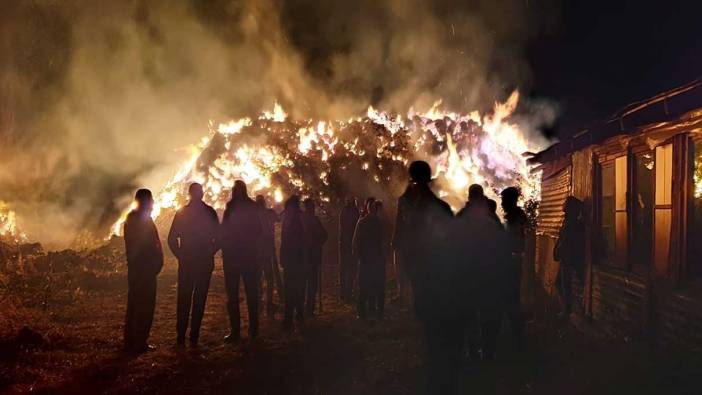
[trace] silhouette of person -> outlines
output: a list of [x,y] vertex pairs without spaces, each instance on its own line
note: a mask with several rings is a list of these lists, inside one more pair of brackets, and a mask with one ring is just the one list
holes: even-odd
[[525,232],[528,219],[524,211],[517,205],[520,194],[519,190],[515,187],[508,187],[501,192],[501,203],[504,213],[506,237],[506,250],[509,254],[506,270],[506,288],[503,296],[504,298],[503,308],[510,321],[512,329],[520,346],[523,340],[523,321],[521,303],[521,288],[522,266],[524,257],[525,245]]
[[490,201],[495,202],[485,197],[481,186],[474,184],[469,189],[469,199],[465,206],[457,215],[457,227],[455,231],[457,251],[460,260],[465,266],[463,267],[466,279],[464,298],[468,302],[467,311],[468,315],[467,326],[467,349],[469,358],[474,361],[479,358],[478,351],[482,339],[483,357],[490,358],[493,353],[501,315],[500,303],[504,288],[504,267],[505,263],[504,242],[504,231],[500,222],[496,215],[496,201],[494,209]]
[[153,199],[150,189],[139,189],[135,195],[137,207],[128,214],[124,226],[124,235],[128,273],[128,288],[127,305],[124,332],[124,346],[126,351],[142,352],[151,350],[155,348],[147,343],[154,316],[157,287],[157,276],[163,267],[163,253],[157,229],[150,216],[153,208]]
[[305,312],[308,316],[313,317],[315,313],[315,303],[321,280],[319,276],[322,263],[322,248],[327,239],[328,235],[326,230],[319,219],[315,214],[315,202],[311,199],[305,199],[304,204],[305,209],[302,214],[302,222],[304,231],[305,251],[306,286]]
[[177,320],[177,344],[184,344],[189,319],[190,321],[190,342],[195,345],[199,339],[201,323],[204,314],[211,276],[214,266],[214,255],[219,248],[218,243],[218,235],[219,221],[216,211],[202,201],[204,195],[202,185],[193,182],[189,187],[189,203],[176,212],[168,236],[168,245],[171,250],[178,260]]
[[569,196],[564,203],[563,209],[564,213],[564,220],[560,230],[558,239],[554,248],[554,260],[559,261],[560,265],[556,280],[559,295],[563,311],[561,315],[567,317],[571,314],[573,299],[573,294],[572,287],[573,277],[577,275],[581,282],[583,279],[583,267],[585,252],[585,228],[582,218],[582,202],[573,196]]
[[403,195],[399,198],[396,225],[396,246],[406,264],[414,295],[415,310],[424,327],[425,337],[428,393],[455,394],[460,369],[465,332],[466,309],[461,304],[459,290],[463,287],[452,249],[453,244],[451,239],[453,216],[450,206],[435,195],[430,188],[431,168],[425,161],[415,161],[410,164],[409,170],[411,181]]
[[262,228],[258,205],[248,196],[246,185],[242,180],[236,180],[233,188],[231,200],[227,203],[222,220],[222,236],[223,265],[227,298],[227,306],[231,328],[231,333],[225,337],[225,341],[234,343],[240,341],[240,319],[239,290],[240,280],[243,279],[249,320],[248,332],[251,339],[257,337],[259,328],[258,311],[260,279],[261,269],[257,254],[258,250],[258,240],[262,232]]
[[350,303],[353,296],[354,283],[356,272],[356,261],[352,249],[352,242],[356,225],[359,219],[359,212],[355,198],[347,198],[339,216],[339,249],[340,291],[342,301],[346,303]]
[[368,213],[358,221],[353,239],[354,254],[359,257],[359,279],[358,314],[360,318],[365,318],[368,313],[378,313],[382,316],[384,309],[385,285],[385,266],[387,258],[388,244],[387,227],[382,217],[382,202],[374,201],[370,206]]
[[300,208],[300,200],[297,195],[293,195],[286,201],[283,214],[281,234],[280,256],[281,264],[284,270],[285,308],[283,327],[292,331],[294,316],[300,324],[304,322],[305,274],[305,246],[304,231]]
[[266,284],[266,310],[268,317],[273,316],[276,308],[273,298],[275,288],[280,298],[282,295],[282,282],[278,266],[275,244],[275,223],[279,221],[279,215],[271,208],[267,208],[264,195],[257,195],[256,198],[263,231],[259,240],[259,259],[260,259]]
[[484,190],[482,186],[478,184],[473,184],[469,186],[468,199],[465,205],[459,212],[456,217],[467,216],[472,215],[472,212],[477,210],[480,211],[480,215],[482,218],[483,211],[489,211],[489,203],[487,203],[487,198],[485,197]]

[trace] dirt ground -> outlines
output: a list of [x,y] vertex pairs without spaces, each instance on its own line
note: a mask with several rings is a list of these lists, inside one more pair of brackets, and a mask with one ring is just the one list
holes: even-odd
[[[327,287],[323,313],[291,335],[280,329],[280,314],[273,319],[262,317],[261,337],[253,341],[246,339],[239,345],[227,345],[221,340],[228,332],[223,278],[220,264],[214,272],[199,347],[175,348],[176,271],[175,262],[169,261],[159,279],[157,310],[150,340],[159,349],[136,357],[125,356],[121,351],[121,335],[126,296],[125,282],[104,290],[78,293],[67,300],[9,310],[5,302],[0,309],[5,319],[2,349],[5,355],[0,355],[0,393],[60,393],[111,394],[134,393],[185,394],[422,394],[424,370],[422,363],[422,328],[409,310],[390,303],[384,320],[358,321],[352,308],[336,303],[331,286]],[[690,351],[682,353],[653,351],[644,345],[618,339],[597,339],[542,312],[532,312],[528,325],[529,341],[525,351],[517,352],[506,329],[500,340],[499,360],[489,365],[465,367],[461,385],[465,394],[615,394],[702,393],[700,353]],[[7,340],[7,334],[23,326],[42,337],[35,342],[16,347]]]

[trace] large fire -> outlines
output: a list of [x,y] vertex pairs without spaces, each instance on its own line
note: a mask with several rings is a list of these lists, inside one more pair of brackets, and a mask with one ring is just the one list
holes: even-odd
[[16,215],[14,211],[10,210],[6,203],[0,201],[0,237],[17,242],[26,241],[27,239],[26,235],[20,231],[17,225]]
[[[524,156],[524,152],[535,152],[544,147],[528,140],[518,126],[508,121],[518,103],[519,95],[516,90],[505,103],[496,103],[492,112],[486,115],[475,112],[461,114],[441,109],[440,101],[424,114],[410,110],[405,117],[380,111],[369,106],[366,116],[341,121],[291,120],[279,104],[271,111],[265,111],[256,119],[246,118],[219,124],[210,123],[209,134],[190,148],[190,155],[156,196],[153,217],[158,219],[164,211],[176,209],[186,202],[185,192],[189,183],[198,182],[204,186],[206,201],[217,209],[223,209],[235,180],[243,179],[249,187],[250,194],[261,194],[278,203],[292,193],[315,198],[324,203],[337,202],[346,196],[372,194],[382,197],[397,197],[404,186],[403,178],[406,166],[412,159],[424,159],[431,163],[435,173],[435,189],[456,209],[463,205],[470,184],[477,183],[484,186],[488,194],[493,195],[504,187],[518,185],[526,199],[538,200],[540,196],[538,175],[532,174]],[[129,209],[125,211],[112,228],[113,234],[121,234],[121,228]],[[358,184],[363,185],[363,190],[352,190]]]

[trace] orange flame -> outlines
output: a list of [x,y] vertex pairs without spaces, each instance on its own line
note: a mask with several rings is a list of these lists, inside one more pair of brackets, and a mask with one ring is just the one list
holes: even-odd
[[[361,170],[368,172],[376,184],[389,184],[394,181],[380,174],[385,159],[403,166],[413,159],[426,159],[434,166],[441,197],[450,197],[455,203],[464,200],[470,183],[482,184],[488,193],[517,183],[527,199],[540,199],[538,175],[532,174],[522,153],[543,148],[526,138],[519,126],[508,121],[518,105],[519,93],[515,90],[504,103],[496,103],[491,113],[482,115],[475,111],[464,114],[443,110],[439,99],[425,114],[409,110],[406,118],[369,107],[365,118],[353,118],[343,121],[292,121],[277,102],[272,111],[264,111],[257,119],[244,118],[210,126],[211,134],[190,148],[191,154],[156,196],[153,217],[157,218],[163,209],[180,207],[184,202],[183,194],[187,183],[195,181],[202,183],[205,190],[205,200],[219,210],[223,208],[230,189],[236,179],[242,179],[248,184],[251,193],[265,195],[277,202],[284,200],[284,190],[301,189],[303,196],[313,194],[324,202],[330,202],[330,196],[319,190],[330,186],[331,159],[339,153],[357,158]],[[222,142],[225,149],[214,154],[216,158],[203,162],[213,154],[203,155],[203,151],[216,141]],[[113,234],[119,234],[128,209],[112,227]],[[248,133],[255,130],[262,130],[265,138],[248,138]],[[301,170],[296,168],[301,162],[309,166]],[[340,168],[345,169],[348,165],[342,163]],[[319,187],[310,186],[310,181]]]

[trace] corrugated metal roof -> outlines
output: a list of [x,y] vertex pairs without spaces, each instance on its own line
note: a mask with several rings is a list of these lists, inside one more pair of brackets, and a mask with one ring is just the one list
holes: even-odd
[[571,152],[576,151],[592,144],[596,144],[616,135],[629,134],[634,134],[649,125],[677,120],[686,114],[695,110],[702,109],[702,77],[687,84],[659,94],[651,98],[630,104],[618,111],[607,120],[598,122],[591,127],[576,133],[570,138],[561,141],[536,154],[533,158],[529,159],[529,163],[543,163],[555,160]]

